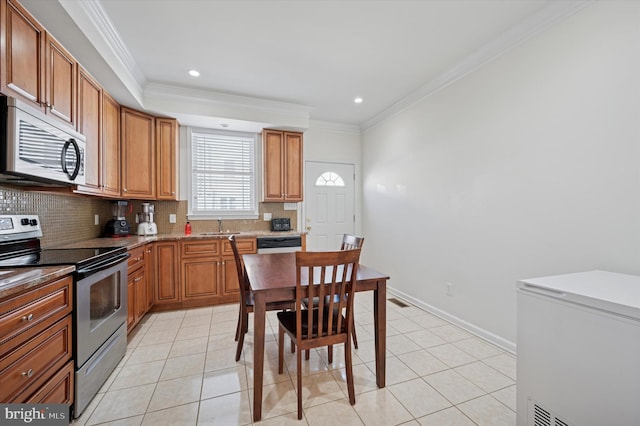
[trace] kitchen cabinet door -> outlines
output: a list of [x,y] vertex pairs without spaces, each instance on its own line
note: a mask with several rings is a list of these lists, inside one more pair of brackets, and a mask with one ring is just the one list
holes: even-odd
[[301,133],[272,130],[263,130],[263,136],[264,176],[263,180],[264,184],[263,198],[264,202],[297,202],[303,200],[302,183],[303,153],[303,139]]
[[284,202],[299,202],[303,201],[303,186],[302,182],[303,174],[303,142],[301,133],[284,132],[284,137],[284,182]]
[[155,259],[155,254],[154,245],[151,243],[145,246],[144,256],[145,268],[145,276],[147,288],[147,306],[146,311],[150,310],[153,305],[154,301],[155,277],[155,270],[156,266]]
[[180,275],[179,270],[180,266],[179,257],[179,245],[177,241],[165,241],[154,243],[156,271],[154,299],[154,304],[162,304],[178,302],[181,300],[180,289]]
[[102,87],[80,66],[78,74],[78,111],[77,130],[86,137],[85,166],[85,173],[86,181],[85,185],[79,186],[77,192],[101,195],[103,186],[102,179],[103,170],[102,163],[103,140],[102,123]]
[[[222,259],[223,273],[222,284],[223,284],[223,296],[230,296],[239,298],[240,287],[235,260],[230,242],[223,239],[222,246],[222,252],[224,257]],[[257,253],[257,242],[256,238],[237,238],[236,243],[239,255]]]
[[156,198],[156,152],[154,140],[154,117],[125,107],[121,107],[121,143],[122,157],[121,161],[122,183],[122,196],[131,199],[148,199],[152,200]]
[[264,130],[263,135],[264,176],[264,201],[283,201],[284,197],[283,170],[282,160],[284,156],[283,133],[279,131]]
[[103,186],[102,190],[104,195],[110,197],[120,197],[121,193],[120,168],[121,163],[120,146],[120,106],[107,92],[103,90],[102,95],[102,178]]
[[199,257],[197,258],[183,259],[181,263],[182,275],[182,300],[184,301],[212,297],[219,295],[219,282],[221,262],[215,258],[209,257]]
[[47,33],[45,38],[46,42],[46,55],[45,74],[46,78],[45,91],[46,104],[48,113],[66,123],[75,127],[76,115],[76,80],[77,64],[75,60],[51,35]]
[[239,295],[240,288],[239,283],[235,261],[233,258],[226,258],[222,260],[223,274],[223,295]]
[[140,321],[147,311],[148,302],[147,293],[147,286],[145,274],[145,268],[143,267],[136,271],[133,275],[134,284],[135,288],[135,325]]
[[18,3],[11,0],[1,0],[0,7],[3,34],[0,36],[1,64],[0,76],[2,92],[7,95],[15,96],[32,103],[39,108],[43,108],[44,98],[44,75],[45,29]]
[[157,159],[157,176],[156,178],[157,200],[177,200],[178,164],[178,122],[174,119],[160,118],[156,118],[156,137]]

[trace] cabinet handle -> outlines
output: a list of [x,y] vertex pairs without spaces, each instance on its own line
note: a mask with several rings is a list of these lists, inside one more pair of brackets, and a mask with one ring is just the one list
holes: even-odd
[[175,195],[175,191],[172,191],[171,194],[174,195]]
[[127,192],[127,189],[125,188],[124,187],[123,192]]
[[134,279],[134,282],[138,282],[142,280],[142,277],[138,277]]
[[27,377],[32,377],[33,373],[33,371],[34,370],[30,369],[29,370],[25,372],[23,371],[21,374],[22,376]]
[[22,319],[23,322],[29,322],[33,321],[34,317],[34,315],[32,314],[27,315],[29,316],[23,316]]

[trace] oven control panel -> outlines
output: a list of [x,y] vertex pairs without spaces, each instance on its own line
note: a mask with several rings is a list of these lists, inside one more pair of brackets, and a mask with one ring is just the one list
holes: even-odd
[[0,215],[0,240],[14,240],[28,238],[37,238],[42,236],[41,224],[38,216],[24,214],[22,215]]

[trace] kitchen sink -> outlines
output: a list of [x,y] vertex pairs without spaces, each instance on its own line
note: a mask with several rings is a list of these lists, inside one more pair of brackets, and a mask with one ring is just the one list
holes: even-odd
[[217,236],[232,235],[236,235],[241,233],[239,232],[209,232],[207,233],[201,233],[198,235],[205,236]]

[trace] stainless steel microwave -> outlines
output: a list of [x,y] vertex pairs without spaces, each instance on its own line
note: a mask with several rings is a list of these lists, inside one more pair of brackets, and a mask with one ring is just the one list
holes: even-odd
[[0,97],[0,171],[3,175],[1,180],[8,183],[22,184],[32,182],[37,182],[49,185],[85,185],[86,140],[84,136],[28,104],[12,97]]

